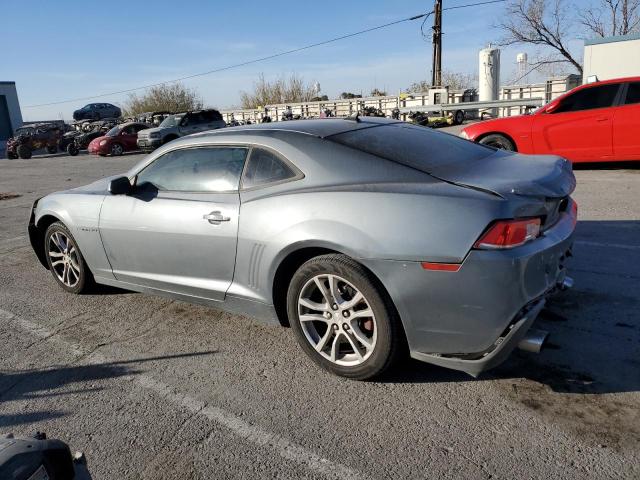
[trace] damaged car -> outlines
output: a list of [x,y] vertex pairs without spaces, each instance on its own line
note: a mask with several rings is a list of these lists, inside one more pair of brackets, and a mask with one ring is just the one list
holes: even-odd
[[546,334],[531,328],[549,296],[572,282],[566,274],[577,216],[577,204],[571,197],[576,183],[570,162],[558,156],[530,156],[498,150],[430,129],[388,119],[355,117],[347,119],[322,119],[242,126],[190,135],[162,147],[123,174],[38,199],[31,210],[28,231],[35,254],[60,288],[76,295],[102,284],[199,303],[291,327],[302,351],[324,369],[347,378],[368,379],[383,374],[407,352],[415,359],[476,375],[503,362],[516,347],[537,351]]

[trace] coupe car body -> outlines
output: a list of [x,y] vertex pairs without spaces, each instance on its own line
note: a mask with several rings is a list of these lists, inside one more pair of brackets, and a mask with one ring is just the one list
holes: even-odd
[[461,135],[465,138],[499,148],[504,148],[528,154],[553,154],[560,155],[574,162],[590,162],[640,160],[640,76],[590,83],[576,88],[559,97],[530,115],[507,117],[472,124],[464,128]]
[[88,146],[88,152],[92,154],[104,156],[108,155],[117,156],[121,155],[126,152],[137,150],[137,143],[138,131],[150,128],[147,124],[135,122],[116,125],[103,136],[98,137],[92,140]]
[[[564,280],[577,212],[570,195],[576,185],[569,161],[556,157],[530,157],[497,150],[425,128],[383,118],[306,120],[236,127],[188,136],[165,145],[121,177],[104,179],[87,186],[49,195],[35,202],[28,227],[34,250],[45,267],[56,265],[53,277],[70,290],[72,275],[61,270],[84,261],[95,282],[205,304],[295,327],[304,348],[306,337],[310,355],[321,354],[324,366],[345,375],[365,363],[374,346],[387,349],[406,342],[411,355],[417,359],[476,374],[501,362],[522,340],[548,296]],[[352,375],[361,379],[371,375],[360,371]],[[337,321],[337,314],[358,324]]]

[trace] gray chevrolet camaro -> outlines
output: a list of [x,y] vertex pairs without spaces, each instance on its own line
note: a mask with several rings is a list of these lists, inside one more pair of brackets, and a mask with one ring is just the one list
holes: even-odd
[[199,303],[291,326],[303,350],[322,367],[349,378],[366,379],[381,374],[407,350],[415,359],[475,374],[501,363],[516,346],[536,346],[536,333],[530,328],[549,294],[568,282],[565,267],[577,218],[577,206],[569,196],[576,186],[570,163],[560,157],[519,155],[476,144],[445,133],[388,119],[356,118],[293,121],[238,127],[188,136],[165,145],[122,176],[104,179],[83,187],[47,195],[33,203],[28,230],[35,253],[59,285],[68,292],[81,293],[97,283]]

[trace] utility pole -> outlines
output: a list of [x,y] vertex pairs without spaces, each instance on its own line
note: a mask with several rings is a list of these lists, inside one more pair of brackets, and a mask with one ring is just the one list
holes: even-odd
[[432,72],[432,86],[440,87],[442,82],[442,55],[442,0],[435,0],[434,9],[433,41]]

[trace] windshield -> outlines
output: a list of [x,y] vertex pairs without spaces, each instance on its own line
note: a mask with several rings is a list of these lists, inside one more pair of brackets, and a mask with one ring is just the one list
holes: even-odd
[[162,127],[173,127],[178,125],[183,117],[183,115],[170,115],[161,122],[159,126]]
[[111,136],[109,137],[116,136],[119,134],[120,128],[117,126],[109,130],[106,134],[106,136]]
[[468,141],[447,133],[436,132],[429,128],[401,123],[359,129],[326,137],[327,139],[401,164],[428,173],[434,169],[447,165],[453,165],[472,164],[485,158],[494,153],[493,149]]

